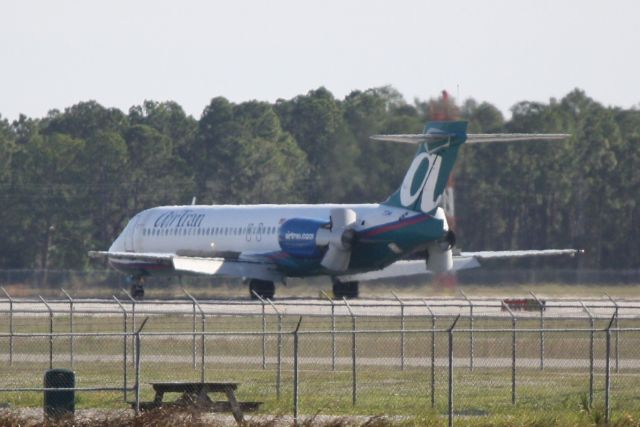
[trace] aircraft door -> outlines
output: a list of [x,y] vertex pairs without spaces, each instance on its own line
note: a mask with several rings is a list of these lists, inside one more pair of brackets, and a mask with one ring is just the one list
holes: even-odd
[[259,223],[258,228],[257,226],[256,237],[256,241],[259,242],[261,241],[263,229],[263,223]]
[[134,251],[139,252],[144,252],[145,249],[143,243],[144,242],[143,237],[143,232],[146,222],[147,217],[149,216],[150,212],[143,212],[138,215],[133,232],[133,245]]
[[133,252],[135,251],[139,252],[143,250],[142,246],[142,242],[143,230],[145,223],[145,218],[148,214],[147,211],[139,214],[132,219],[130,224],[127,228],[125,235],[125,251],[129,252]]
[[137,219],[135,216],[130,222],[129,226],[125,229],[124,236],[124,246],[126,252],[134,252],[134,238],[135,224],[137,223]]

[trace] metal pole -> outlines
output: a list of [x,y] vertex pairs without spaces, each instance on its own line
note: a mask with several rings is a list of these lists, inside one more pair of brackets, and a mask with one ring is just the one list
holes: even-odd
[[127,376],[127,360],[128,356],[127,345],[127,338],[126,334],[128,329],[127,324],[127,314],[126,310],[123,305],[114,294],[113,298],[119,306],[123,313],[123,379],[124,401],[127,402],[127,387],[128,383]]
[[13,317],[13,299],[10,295],[5,289],[4,287],[0,287],[3,292],[7,298],[9,302],[9,365],[12,366],[13,362],[13,344],[14,338],[13,336],[14,332]]
[[530,295],[535,299],[539,306],[540,312],[540,366],[540,370],[544,370],[544,359],[545,337],[544,332],[545,328],[544,319],[544,304],[534,293],[530,291]]
[[465,298],[469,306],[470,324],[470,335],[469,350],[470,370],[473,371],[474,367],[474,315],[473,317],[474,308],[473,304],[470,298],[461,290],[460,291],[461,295]]
[[298,364],[299,354],[299,338],[298,333],[302,320],[302,316],[301,316],[294,331],[293,330],[294,346],[294,388],[293,392],[294,396],[294,425],[298,426],[299,418],[298,420],[299,398],[299,387],[298,389],[299,381],[299,368]]
[[201,376],[201,382],[204,382],[205,376],[205,355],[206,351],[205,340],[205,324],[206,319],[204,311],[198,302],[190,293],[183,289],[186,295],[191,299],[192,303],[196,305],[201,315]]
[[192,366],[195,370],[197,366],[196,357],[196,303],[194,298],[182,287],[183,292],[187,295],[187,297],[191,299],[192,307]]
[[434,408],[435,406],[435,352],[436,348],[435,341],[435,315],[426,300],[422,300],[430,314],[431,320],[431,376],[430,380],[431,388],[431,407]]
[[331,323],[332,345],[332,370],[335,371],[336,367],[336,330],[335,307],[335,303],[333,299],[323,291],[320,292],[328,299],[331,304]]
[[53,356],[53,312],[49,304],[45,301],[43,297],[39,295],[40,299],[47,308],[49,312],[49,369],[53,369],[53,362],[52,364]]
[[505,303],[504,306],[508,311],[511,316],[512,322],[512,390],[511,397],[512,405],[515,405],[516,401],[516,318],[512,310]]
[[589,317],[590,323],[590,356],[589,358],[590,362],[589,375],[589,405],[591,408],[593,401],[594,375],[594,317],[592,313],[582,301],[580,302],[582,306]]
[[262,369],[266,369],[266,318],[265,307],[266,301],[254,290],[252,290],[253,295],[260,300],[261,304],[262,320]]
[[605,294],[613,304],[616,308],[615,317],[616,315],[616,372],[620,372],[620,336],[619,319],[618,315],[620,314],[620,307],[617,301],[612,298],[605,291]]
[[403,302],[392,290],[392,294],[400,305],[401,313],[401,320],[400,324],[401,328],[400,343],[400,350],[401,370],[403,371],[405,368],[405,307]]
[[605,425],[609,425],[610,415],[610,380],[611,375],[610,371],[611,341],[611,332],[610,330],[612,326],[614,321],[617,317],[617,309],[609,323],[605,331],[606,333],[606,357],[605,380]]
[[[123,293],[128,297],[131,302],[132,306],[131,321],[131,330],[133,333],[136,329],[136,300],[131,296],[129,292],[124,289],[122,289]],[[136,350],[135,343],[135,338],[136,337],[132,336],[132,351],[135,355]]]
[[355,406],[357,401],[357,381],[356,358],[356,318],[352,310],[345,297],[342,298],[347,309],[350,314],[352,321],[352,347],[351,351],[352,357],[352,405]]
[[70,349],[69,347],[70,355],[70,360],[71,368],[74,369],[74,338],[73,334],[74,330],[74,303],[73,299],[65,290],[61,288],[61,290],[66,297],[68,298],[69,302],[69,332],[72,334],[69,336],[69,340]]
[[193,369],[196,369],[197,365],[196,358],[196,306],[195,302],[192,301],[192,333],[193,331],[192,340],[192,365]]
[[134,337],[135,341],[135,346],[136,350],[135,355],[135,373],[136,377],[135,388],[135,410],[136,416],[140,411],[140,396],[141,358],[141,347],[140,334],[145,325],[148,320],[148,317],[143,320],[143,321],[139,329],[135,333]]
[[616,373],[620,372],[619,371],[619,305],[617,301],[612,298],[612,297],[605,293],[605,294],[611,301],[615,307],[615,327],[616,331],[615,344],[615,357]]
[[276,313],[278,322],[277,329],[278,334],[277,337],[277,359],[276,382],[276,397],[278,401],[280,399],[281,391],[281,362],[282,340],[281,334],[282,328],[282,316],[280,312],[276,307],[274,303],[270,299],[266,299]]
[[453,426],[453,331],[460,317],[459,313],[448,330],[448,426],[451,427]]

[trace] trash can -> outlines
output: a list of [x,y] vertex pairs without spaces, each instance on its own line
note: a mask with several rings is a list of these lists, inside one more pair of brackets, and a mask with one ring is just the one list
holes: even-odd
[[[44,390],[44,412],[45,418],[60,418],[66,416],[73,415],[75,408],[75,390]],[[65,369],[50,369],[45,372],[44,379],[44,385],[45,389],[60,388],[75,388],[75,375],[73,371]]]

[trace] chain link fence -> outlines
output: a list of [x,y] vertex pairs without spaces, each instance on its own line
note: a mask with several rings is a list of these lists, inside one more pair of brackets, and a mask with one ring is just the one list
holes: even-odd
[[189,382],[207,381],[240,383],[236,396],[242,401],[263,402],[261,411],[268,414],[315,415],[377,415],[430,417],[449,421],[516,414],[542,415],[580,410],[606,419],[640,411],[640,300],[540,300],[533,296],[528,301],[460,298],[422,300],[393,298],[366,302],[321,300],[307,301],[200,301],[187,294],[182,301],[136,301],[126,297],[107,300],[20,298],[0,299],[0,400],[23,406],[40,406],[44,371],[50,368],[70,368],[76,372],[79,405],[121,408],[128,402],[145,402],[154,398],[150,383],[174,381]]

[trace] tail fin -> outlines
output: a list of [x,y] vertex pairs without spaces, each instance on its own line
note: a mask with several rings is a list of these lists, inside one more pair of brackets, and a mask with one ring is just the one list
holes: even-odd
[[428,213],[432,213],[441,204],[442,196],[450,174],[455,162],[459,148],[466,140],[467,121],[433,121],[426,123],[423,134],[415,135],[382,135],[370,137],[374,140],[413,143],[419,144],[417,152],[409,168],[399,189],[390,196],[383,204]]
[[467,122],[463,121],[434,121],[426,123],[423,134],[387,135],[375,135],[370,138],[377,141],[386,141],[415,144],[419,145],[417,152],[405,176],[400,188],[389,197],[383,204],[432,214],[441,203],[443,194],[451,171],[455,163],[460,146],[464,143],[511,142],[518,141],[545,141],[566,139],[571,134],[466,134]]

